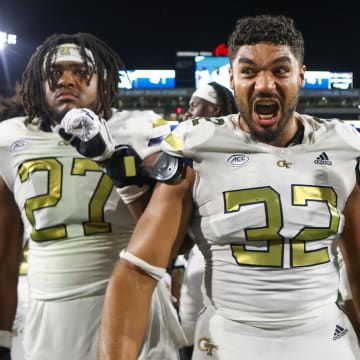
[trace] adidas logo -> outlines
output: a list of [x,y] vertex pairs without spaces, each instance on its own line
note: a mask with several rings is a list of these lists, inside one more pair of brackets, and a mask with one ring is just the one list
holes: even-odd
[[314,161],[315,164],[326,165],[332,165],[332,163],[327,154],[325,153],[327,152],[322,152],[319,156],[318,155]]
[[344,328],[339,325],[336,325],[336,326],[333,336],[333,340],[337,340],[341,337],[347,334],[348,333],[348,329]]

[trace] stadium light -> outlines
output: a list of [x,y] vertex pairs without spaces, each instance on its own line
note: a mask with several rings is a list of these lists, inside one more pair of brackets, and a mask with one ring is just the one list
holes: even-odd
[[11,34],[4,32],[0,31],[0,49],[4,47],[8,44],[13,45],[15,45],[17,40],[17,36],[15,34]]

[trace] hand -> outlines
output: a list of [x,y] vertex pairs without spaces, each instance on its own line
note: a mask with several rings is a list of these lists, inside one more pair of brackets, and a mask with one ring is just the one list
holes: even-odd
[[86,142],[92,139],[101,132],[101,123],[99,117],[92,111],[88,109],[84,108],[73,108],[67,112],[61,122],[61,126],[66,133],[76,136],[82,141]]
[[118,145],[115,149],[111,157],[99,163],[99,164],[107,175],[111,178],[115,186],[120,188],[131,185],[141,186],[145,184],[152,186],[155,184],[155,179],[150,178],[149,175],[142,166],[142,160],[135,150],[129,145]]
[[74,108],[67,112],[60,124],[55,129],[59,134],[63,138],[71,145],[75,147],[79,153],[86,157],[96,161],[102,161],[110,158],[115,149],[115,144],[107,128],[106,120],[100,118],[95,113],[88,109],[84,108]]

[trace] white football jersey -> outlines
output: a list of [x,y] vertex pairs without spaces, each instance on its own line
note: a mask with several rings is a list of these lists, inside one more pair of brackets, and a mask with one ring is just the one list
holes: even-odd
[[[26,126],[24,116],[0,122],[0,175],[14,195],[17,204],[21,212],[24,225],[24,238],[29,238],[28,273],[32,297],[39,300],[70,299],[92,295],[103,294],[109,278],[121,250],[125,247],[134,227],[134,220],[123,203],[110,178],[102,172],[96,163],[82,156],[56,133],[43,132],[35,125]],[[158,151],[161,139],[169,129],[169,125],[152,111],[114,112],[108,124],[116,143],[133,145],[142,156]],[[134,143],[131,139],[145,139],[145,141]]]
[[171,130],[176,127],[178,123],[175,121],[170,121],[160,118],[159,115],[150,110],[143,111],[141,110],[135,110],[131,111],[118,111],[106,122],[109,130],[117,145],[125,144],[133,147],[142,159],[160,150],[160,143]]
[[305,127],[303,143],[283,148],[259,142],[238,127],[238,115],[206,119],[192,119],[181,123],[162,143],[162,149],[170,154],[187,157],[192,160],[196,176],[193,194],[196,210],[192,225],[195,239],[206,260],[205,279],[206,293],[219,313],[228,318],[267,328],[300,324],[317,314],[321,308],[337,299],[339,283],[338,267],[335,263],[337,244],[344,224],[343,211],[346,200],[355,186],[357,161],[360,156],[360,135],[350,126],[338,121],[319,121],[309,116],[295,114]]

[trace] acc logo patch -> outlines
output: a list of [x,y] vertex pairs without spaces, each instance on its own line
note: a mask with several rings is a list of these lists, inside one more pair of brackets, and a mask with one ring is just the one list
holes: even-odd
[[16,141],[10,145],[10,151],[14,152],[23,150],[29,147],[29,143],[26,140],[22,139]]
[[226,161],[230,166],[242,166],[246,164],[249,160],[249,156],[245,154],[240,153],[238,154],[234,154],[229,157]]

